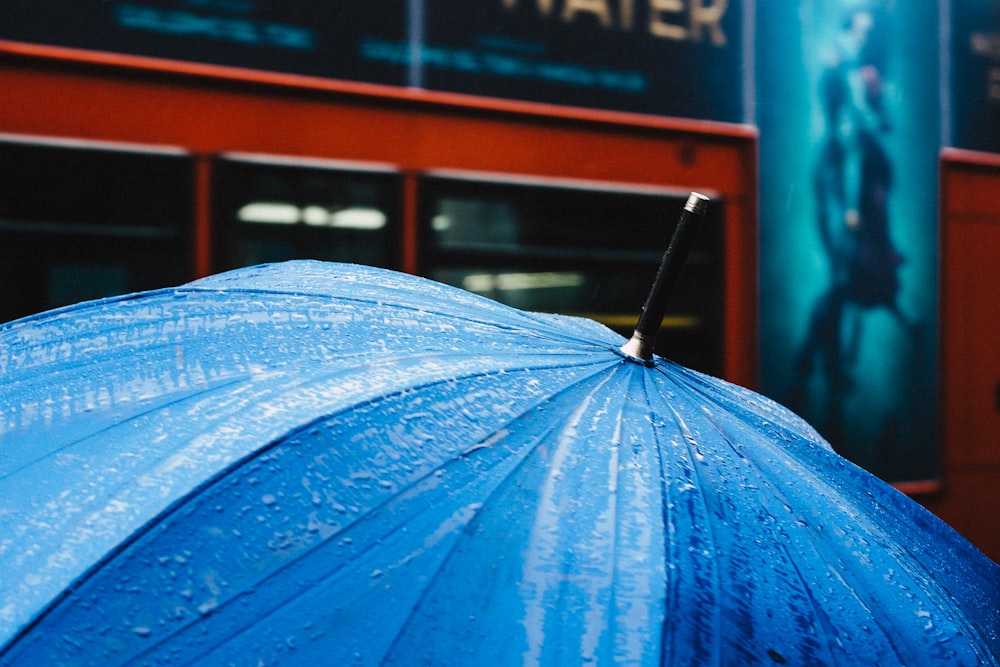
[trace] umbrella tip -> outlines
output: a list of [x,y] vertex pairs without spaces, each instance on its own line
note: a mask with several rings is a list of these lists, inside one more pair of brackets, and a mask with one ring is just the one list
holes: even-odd
[[685,210],[700,216],[705,215],[708,205],[709,197],[697,192],[692,192],[689,196],[684,207]]
[[692,192],[685,203],[680,219],[662,259],[658,272],[631,339],[619,348],[621,353],[628,357],[645,363],[652,361],[655,339],[660,327],[669,297],[676,283],[681,267],[684,263],[697,226],[694,222],[704,218],[708,208],[709,198],[703,194]]
[[653,343],[647,340],[636,330],[630,339],[623,345],[619,349],[625,356],[636,360],[649,361],[652,359],[652,353]]

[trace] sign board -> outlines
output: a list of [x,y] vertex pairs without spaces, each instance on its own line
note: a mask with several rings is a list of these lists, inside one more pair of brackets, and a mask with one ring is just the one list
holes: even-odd
[[466,0],[436,0],[427,3],[422,66],[425,87],[492,96],[683,117],[742,122],[741,77],[743,58],[742,21],[739,3],[722,0],[488,0],[470,3]]
[[907,3],[890,0],[773,0],[757,14],[758,118],[761,135],[761,221],[760,225],[761,383],[764,392],[798,412],[820,431],[841,454],[883,478],[894,482],[931,480],[938,476],[937,323],[937,180],[939,132],[937,58],[938,14],[934,3]]
[[267,70],[569,105],[734,122],[743,122],[743,12],[739,0],[369,0],[362,3],[340,0],[17,0],[0,4],[0,38]]
[[364,40],[405,40],[407,21],[405,0],[367,0],[363,2],[296,0],[15,0],[0,3],[0,38],[282,72],[401,85],[406,83],[406,70],[366,57],[358,45]]

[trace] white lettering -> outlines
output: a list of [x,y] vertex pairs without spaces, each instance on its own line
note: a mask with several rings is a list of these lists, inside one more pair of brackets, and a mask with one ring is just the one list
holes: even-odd
[[627,31],[632,29],[634,25],[634,7],[633,0],[620,0],[620,25],[622,29]]
[[606,0],[566,0],[563,9],[562,16],[562,20],[567,23],[572,21],[577,12],[583,11],[595,15],[599,20],[602,26],[606,28],[612,27],[612,19],[611,12]]
[[991,33],[975,32],[970,35],[970,45],[972,53],[983,56],[995,59],[1000,59],[1000,33]]
[[683,0],[649,0],[649,31],[653,36],[674,40],[683,40],[687,38],[688,32],[684,27],[666,22],[663,13],[677,14],[684,11]]
[[[535,0],[527,4],[533,4],[540,18],[549,18],[555,14],[565,23],[571,23],[577,20],[580,13],[592,14],[602,28],[631,31],[644,20],[648,34],[657,38],[679,41],[688,40],[700,43],[706,32],[712,45],[718,47],[726,46],[727,38],[722,26],[729,4],[728,0],[640,0],[637,4],[636,0]],[[503,9],[513,11],[519,7],[519,0],[501,0]],[[984,48],[975,42],[973,48]]]
[[727,10],[728,0],[716,0],[707,6],[702,4],[700,0],[691,0],[690,15],[691,36],[694,41],[700,41],[703,26],[708,29],[713,45],[721,47],[726,45],[727,40],[720,23]]

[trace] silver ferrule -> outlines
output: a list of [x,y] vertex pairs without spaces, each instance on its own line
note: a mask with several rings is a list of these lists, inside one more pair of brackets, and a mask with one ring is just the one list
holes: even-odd
[[696,192],[692,192],[689,197],[684,207],[685,210],[698,215],[704,215],[707,209],[709,198],[706,196]]
[[626,356],[645,361],[650,361],[653,356],[653,351],[654,341],[647,340],[637,330],[629,340],[618,349]]

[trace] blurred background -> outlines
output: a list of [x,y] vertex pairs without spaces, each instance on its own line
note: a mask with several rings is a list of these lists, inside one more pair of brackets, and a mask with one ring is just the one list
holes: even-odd
[[100,297],[165,287],[236,267],[300,258],[361,263],[424,275],[524,309],[585,315],[629,335],[683,202],[692,189],[712,196],[712,206],[672,302],[657,351],[673,360],[763,392],[808,419],[843,455],[915,497],[995,559],[1000,556],[1000,354],[994,340],[1000,319],[1000,0],[480,0],[371,0],[365,3],[256,0],[14,0],[0,4],[0,322]]

